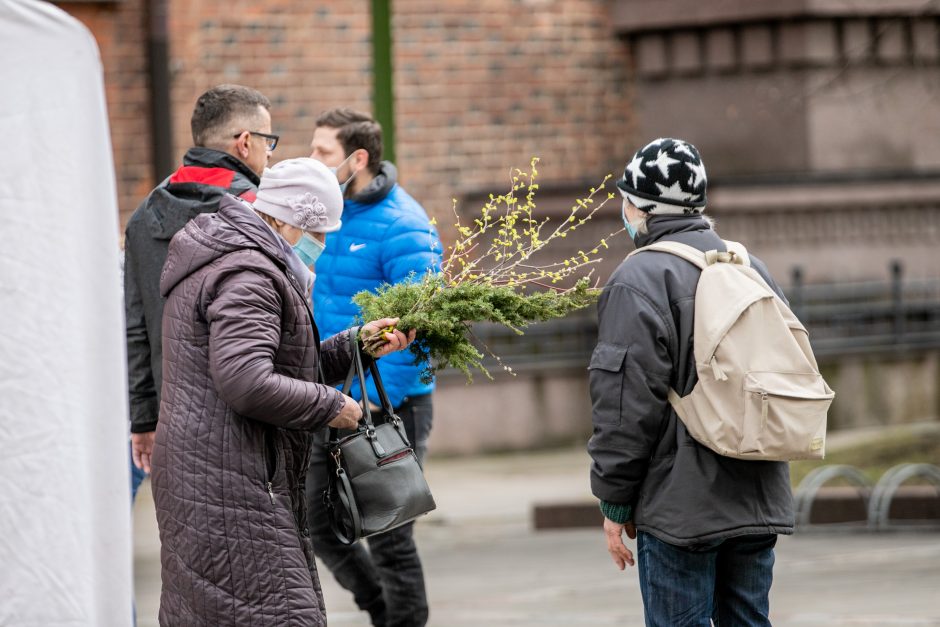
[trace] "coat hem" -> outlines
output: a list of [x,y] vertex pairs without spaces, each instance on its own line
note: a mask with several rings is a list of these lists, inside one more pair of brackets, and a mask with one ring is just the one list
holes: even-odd
[[681,538],[647,524],[637,524],[636,528],[655,537],[661,541],[676,546],[686,547],[709,542],[719,541],[746,535],[792,535],[794,530],[793,525],[750,525],[723,530],[692,537]]

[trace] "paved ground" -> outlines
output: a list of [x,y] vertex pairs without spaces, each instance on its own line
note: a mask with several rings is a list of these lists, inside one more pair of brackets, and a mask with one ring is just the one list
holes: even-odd
[[[425,564],[432,609],[431,626],[441,627],[558,625],[563,626],[643,625],[636,570],[618,572],[607,555],[601,530],[532,532],[530,520],[532,504],[589,500],[587,481],[588,458],[582,450],[430,461],[428,475],[439,509],[419,522],[417,533]],[[775,626],[940,626],[940,533],[900,533],[896,534],[824,533],[780,539],[771,601]],[[154,627],[159,594],[158,542],[148,483],[144,483],[135,511],[135,580],[140,627]],[[345,593],[321,567],[324,590],[331,625],[369,625]]]

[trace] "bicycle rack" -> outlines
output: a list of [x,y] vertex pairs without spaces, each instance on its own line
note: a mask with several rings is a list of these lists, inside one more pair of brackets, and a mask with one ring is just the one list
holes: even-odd
[[[877,531],[891,529],[890,513],[891,505],[896,492],[906,481],[916,477],[927,479],[934,484],[940,495],[940,467],[924,463],[908,463],[892,467],[881,478],[875,486],[868,504],[868,517],[869,529]],[[940,527],[940,520],[934,521],[921,521],[903,524],[904,528],[913,528],[918,527],[927,528]]]
[[[812,526],[811,521],[812,505],[820,488],[830,481],[837,478],[843,478],[858,487],[860,495],[865,504],[866,508],[870,508],[870,496],[873,486],[872,481],[857,468],[853,466],[839,464],[820,467],[813,470],[803,479],[797,488],[795,494],[796,525],[800,528],[806,528]],[[864,521],[847,523],[832,523],[825,526],[843,529],[847,526],[857,526],[866,522]]]

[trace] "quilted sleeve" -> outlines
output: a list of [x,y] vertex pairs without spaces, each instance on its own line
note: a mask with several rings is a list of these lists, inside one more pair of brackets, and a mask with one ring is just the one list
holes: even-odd
[[256,272],[243,271],[230,274],[218,282],[205,310],[209,329],[209,373],[219,397],[238,413],[283,428],[315,430],[324,426],[337,415],[343,404],[342,395],[331,387],[280,375],[274,372],[274,358],[280,342],[281,316],[281,296],[270,278]]

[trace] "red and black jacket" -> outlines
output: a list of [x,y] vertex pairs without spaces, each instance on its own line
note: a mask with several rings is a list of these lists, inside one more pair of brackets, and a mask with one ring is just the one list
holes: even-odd
[[190,220],[199,214],[216,212],[223,197],[228,194],[254,201],[260,178],[250,168],[232,155],[207,148],[193,147],[186,153],[181,167],[152,191],[136,210],[127,224],[125,235],[125,302],[131,432],[142,433],[155,430],[158,416],[160,387],[162,383],[162,338],[161,327],[163,304],[159,291],[159,283],[170,240]]

